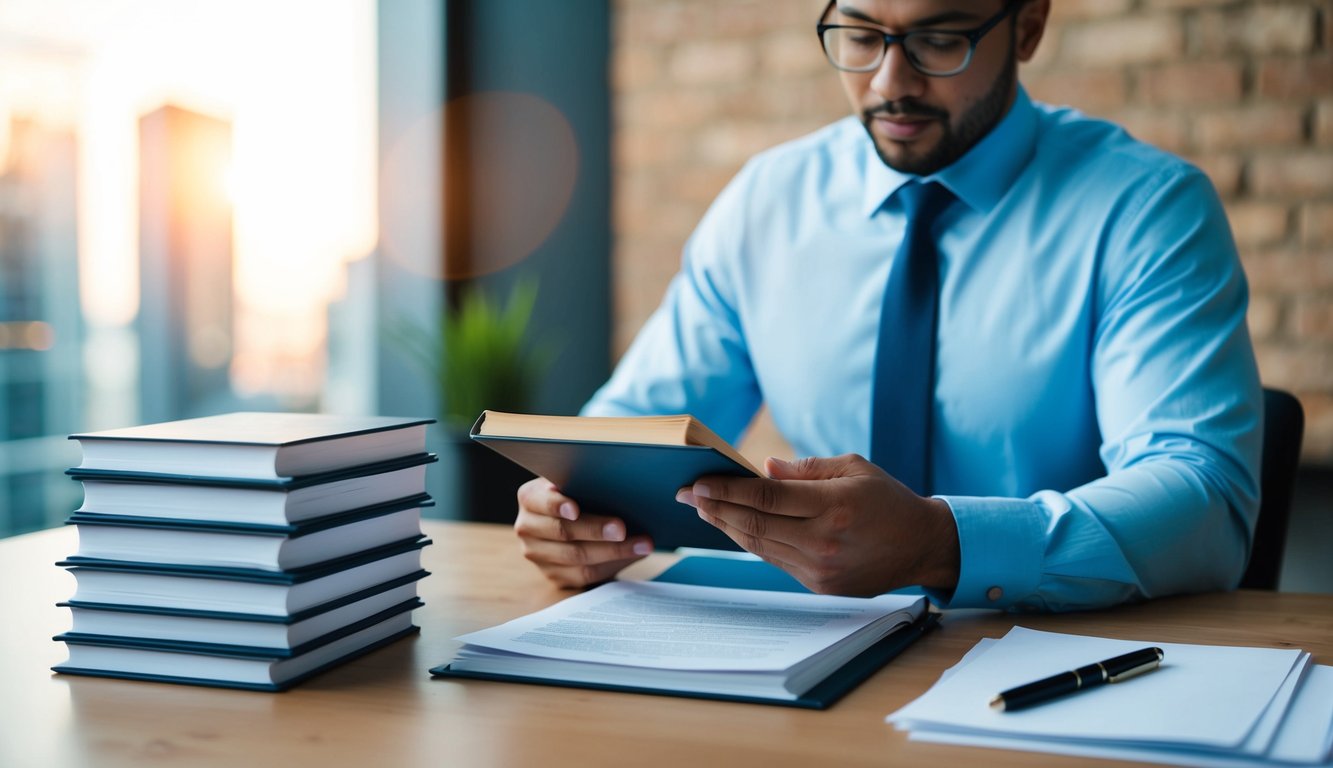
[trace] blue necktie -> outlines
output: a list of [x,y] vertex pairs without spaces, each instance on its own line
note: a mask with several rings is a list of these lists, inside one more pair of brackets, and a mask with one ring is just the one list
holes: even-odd
[[934,222],[955,198],[946,188],[937,183],[910,182],[898,191],[907,223],[903,239],[891,265],[883,300],[874,372],[871,431],[871,460],[920,495],[930,495],[932,483],[930,461],[939,280],[936,245],[931,232]]

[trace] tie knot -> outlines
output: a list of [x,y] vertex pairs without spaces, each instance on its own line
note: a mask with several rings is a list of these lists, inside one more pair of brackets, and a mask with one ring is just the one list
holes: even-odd
[[903,206],[904,214],[911,219],[919,218],[930,220],[936,217],[954,198],[954,194],[941,184],[937,182],[924,183],[913,181],[901,187],[898,193]]

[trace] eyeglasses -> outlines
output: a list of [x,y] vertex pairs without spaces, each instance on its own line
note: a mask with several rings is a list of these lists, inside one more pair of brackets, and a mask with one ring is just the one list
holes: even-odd
[[926,29],[894,35],[872,27],[821,23],[836,5],[836,0],[830,0],[816,29],[829,62],[837,69],[852,72],[871,72],[880,67],[890,45],[900,43],[908,61],[922,75],[945,77],[959,74],[968,67],[979,41],[1023,3],[1006,0],[1003,10],[973,30],[938,30]]

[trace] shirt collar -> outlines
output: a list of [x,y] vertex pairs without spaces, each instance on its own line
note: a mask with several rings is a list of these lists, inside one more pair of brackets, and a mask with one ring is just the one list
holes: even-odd
[[1000,201],[1028,161],[1035,149],[1037,126],[1036,110],[1023,87],[1019,84],[1014,104],[997,125],[962,157],[937,173],[924,177],[901,173],[882,163],[868,134],[864,143],[865,191],[863,199],[863,214],[872,217],[900,187],[913,180],[938,181],[974,210],[987,212]]

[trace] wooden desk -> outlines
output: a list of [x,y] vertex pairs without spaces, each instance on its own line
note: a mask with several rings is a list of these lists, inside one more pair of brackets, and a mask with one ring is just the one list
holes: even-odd
[[[65,659],[65,648],[49,638],[68,627],[68,612],[53,604],[72,595],[74,579],[52,564],[76,550],[75,531],[61,528],[0,541],[0,766],[170,765],[323,766],[646,765],[694,766],[945,765],[1065,765],[1078,761],[1046,755],[914,744],[882,721],[885,715],[920,695],[982,636],[999,637],[1016,623],[1040,629],[1148,640],[1306,648],[1322,663],[1333,663],[1333,596],[1245,592],[1176,598],[1103,612],[1052,616],[1018,616],[981,612],[954,612],[932,633],[826,712],[672,698],[493,683],[430,680],[426,669],[452,656],[455,635],[504,621],[548,605],[562,597],[520,555],[507,527],[430,522],[426,529],[436,543],[425,551],[426,568],[434,573],[420,585],[426,606],[415,614],[422,633],[304,683],[286,694],[269,694],[55,675],[48,668]],[[644,568],[661,567],[667,556],[655,554]]]

